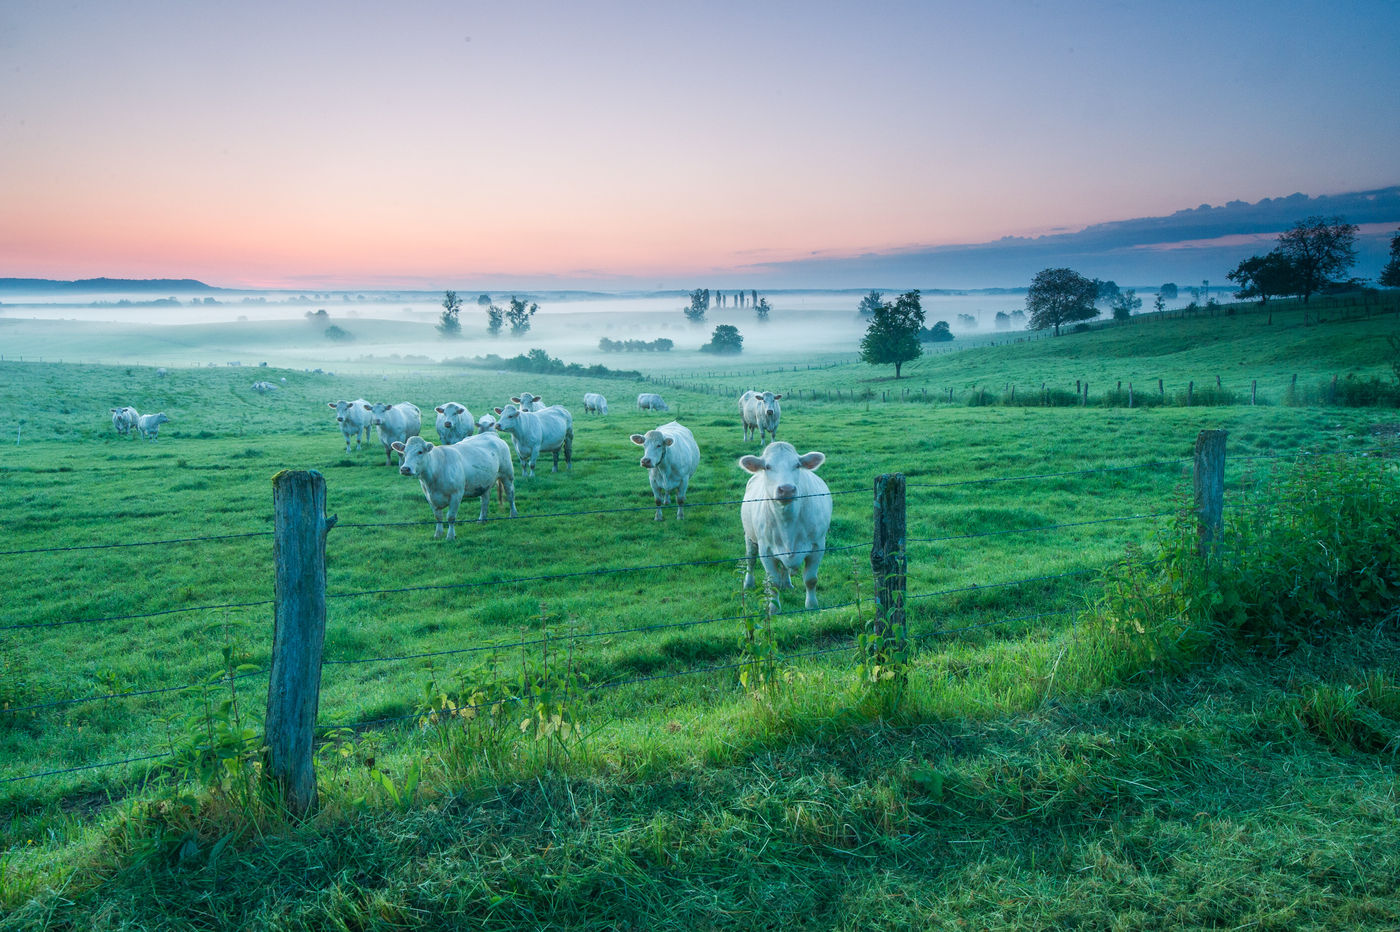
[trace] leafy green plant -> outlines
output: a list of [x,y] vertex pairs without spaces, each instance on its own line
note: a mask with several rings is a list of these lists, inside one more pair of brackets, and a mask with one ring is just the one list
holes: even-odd
[[552,767],[559,763],[559,756],[572,757],[581,750],[586,736],[583,730],[584,690],[589,678],[576,666],[574,654],[574,638],[570,635],[561,664],[559,657],[551,657],[548,623],[551,619],[546,606],[542,605],[540,613],[542,636],[538,658],[531,656],[522,642],[521,666],[517,681],[519,698],[527,712],[518,725],[520,733],[534,740],[536,748],[542,751],[545,764]]
[[[781,678],[781,655],[774,632],[773,619],[777,598],[773,583],[765,574],[762,593],[762,612],[750,609],[747,591],[740,585],[739,590],[740,605],[744,628],[739,637],[738,644],[741,659],[738,676],[740,684],[754,697],[770,699]],[[738,565],[741,580],[747,569],[743,561]]]

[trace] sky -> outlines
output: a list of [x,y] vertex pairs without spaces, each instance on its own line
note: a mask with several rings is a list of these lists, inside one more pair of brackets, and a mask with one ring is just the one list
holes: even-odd
[[1400,3],[1374,2],[1073,2],[622,2],[203,2],[199,0],[0,0],[0,277],[194,278],[228,287],[598,287],[693,287],[704,280],[737,284],[773,263],[1040,235],[1226,201],[1373,189],[1400,183]]

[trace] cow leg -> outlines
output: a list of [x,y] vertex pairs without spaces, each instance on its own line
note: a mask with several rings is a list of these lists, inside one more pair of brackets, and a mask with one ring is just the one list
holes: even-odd
[[484,522],[487,520],[488,510],[488,505],[492,488],[489,484],[481,494],[481,504],[479,521]]
[[677,501],[678,505],[677,512],[677,519],[683,518],[683,512],[688,484],[688,478],[683,478],[680,483],[677,494]]
[[756,565],[756,560],[758,549],[757,542],[746,537],[745,541],[746,549],[746,570],[742,586],[746,590],[753,589],[755,584],[754,576]]
[[566,432],[564,446],[564,453],[566,464],[566,468],[571,472],[572,466],[572,451],[573,433],[571,425]]
[[553,465],[552,472],[558,473],[558,465],[560,452],[557,448],[553,451]]
[[804,572],[803,577],[806,590],[806,598],[805,607],[809,610],[814,610],[818,608],[816,593],[818,572],[824,553],[821,549],[807,555],[804,560]]
[[517,517],[517,511],[515,503],[515,494],[513,478],[503,478],[498,480],[498,488],[503,487],[509,502],[509,513],[512,518]]
[[451,498],[448,510],[448,528],[446,539],[450,541],[456,539],[455,528],[455,523],[458,509],[462,498],[462,493],[457,493]]
[[440,539],[443,534],[443,518],[445,509],[437,506],[433,506],[433,510],[436,522],[435,532],[433,536],[434,540]]

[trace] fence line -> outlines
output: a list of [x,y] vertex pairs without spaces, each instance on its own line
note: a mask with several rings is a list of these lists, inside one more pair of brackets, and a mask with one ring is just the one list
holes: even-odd
[[101,544],[77,545],[46,548],[35,548],[7,551],[0,551],[0,556],[7,556],[59,552],[140,547],[168,544],[180,544],[209,541],[245,538],[272,535],[272,530],[228,534],[132,542],[124,542]]
[[67,620],[58,622],[24,623],[0,626],[0,630],[14,630],[40,628],[54,628],[77,624],[84,624],[139,619],[181,613],[255,607],[276,604],[274,599],[235,603],[223,603],[162,610],[152,612]]
[[1017,528],[983,532],[972,534],[925,538],[905,537],[906,543],[932,543],[962,540],[1021,533],[1028,533],[1099,524],[1156,518],[1173,515],[1177,512],[1156,512],[1064,523],[1023,528]]

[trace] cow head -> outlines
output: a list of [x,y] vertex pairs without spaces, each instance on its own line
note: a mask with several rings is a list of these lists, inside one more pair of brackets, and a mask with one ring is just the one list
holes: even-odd
[[762,456],[745,455],[739,459],[738,464],[744,470],[762,478],[766,498],[774,499],[780,506],[790,505],[795,498],[800,480],[800,471],[805,469],[814,471],[824,463],[825,455],[815,451],[799,456],[792,445],[782,441],[776,441],[764,449]]
[[643,455],[640,461],[641,466],[648,469],[659,466],[666,453],[666,449],[674,444],[673,438],[664,435],[658,430],[650,430],[645,435],[633,433],[630,438],[633,443],[643,447]]
[[419,436],[408,437],[407,442],[395,441],[391,444],[391,449],[401,454],[400,474],[406,476],[414,476],[418,475],[422,458],[434,449],[435,445]]

